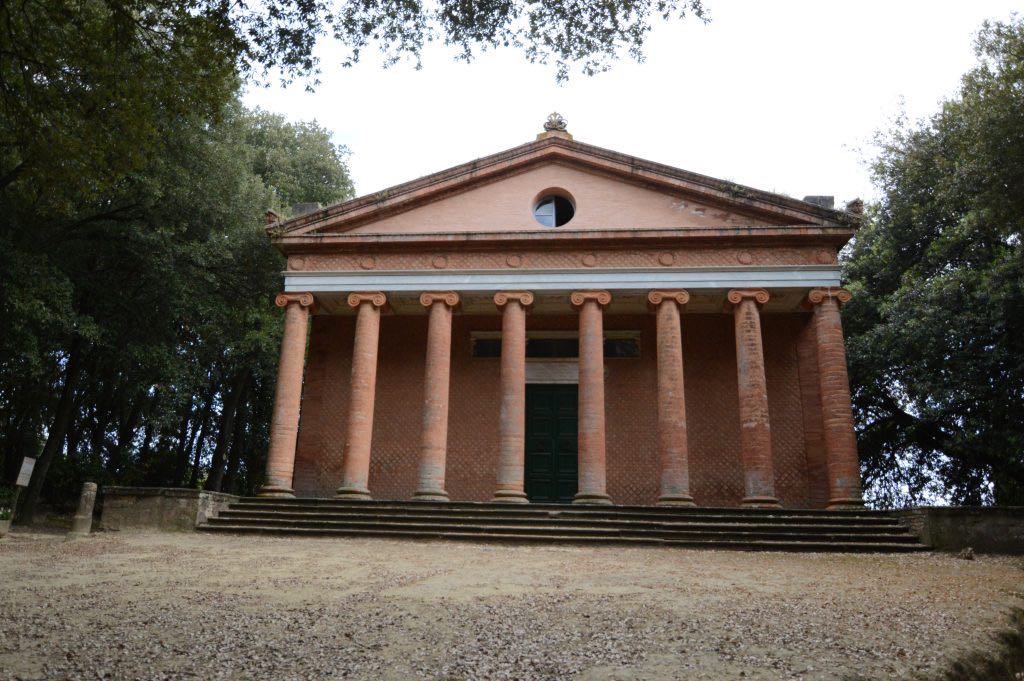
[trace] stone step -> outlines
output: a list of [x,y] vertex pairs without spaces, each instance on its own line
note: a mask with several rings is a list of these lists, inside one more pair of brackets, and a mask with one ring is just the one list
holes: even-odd
[[828,522],[773,522],[764,518],[734,518],[715,516],[681,519],[668,517],[662,518],[629,517],[595,518],[564,514],[554,515],[489,515],[480,513],[448,514],[433,511],[421,513],[408,511],[401,513],[380,513],[368,509],[362,512],[334,513],[327,511],[300,511],[269,509],[232,509],[219,513],[219,518],[242,521],[258,521],[262,519],[289,521],[307,521],[316,520],[354,522],[359,521],[392,522],[440,522],[452,524],[502,523],[523,526],[549,525],[553,523],[566,526],[591,526],[620,528],[695,529],[722,531],[742,529],[746,531],[769,530],[792,533],[809,533],[898,534],[905,533],[905,528],[896,522],[884,524],[866,524],[851,518],[848,523]]
[[430,508],[454,510],[463,509],[530,511],[570,511],[584,513],[600,513],[662,515],[714,513],[720,515],[761,515],[795,517],[859,517],[891,520],[892,516],[886,512],[864,509],[852,510],[796,509],[754,509],[735,507],[700,507],[564,504],[483,502],[459,501],[440,502],[405,500],[365,500],[361,501],[332,498],[291,498],[245,497],[235,502],[235,506],[279,506],[302,507],[357,508]]
[[658,509],[654,507],[637,507],[548,505],[484,504],[466,505],[428,504],[417,502],[376,503],[372,502],[325,502],[316,504],[294,503],[299,500],[277,501],[260,501],[232,504],[232,510],[314,513],[329,513],[333,515],[394,515],[429,513],[448,516],[469,515],[480,515],[523,518],[534,517],[565,517],[650,520],[654,521],[679,520],[734,522],[768,522],[789,523],[824,522],[843,524],[898,526],[899,520],[889,515],[852,513],[848,515],[844,512],[814,513],[771,510],[691,508],[683,509]]
[[792,540],[748,539],[732,540],[717,538],[668,539],[654,536],[594,536],[550,533],[546,534],[531,533],[499,534],[462,529],[458,531],[420,530],[405,530],[389,528],[368,529],[347,527],[329,528],[313,528],[256,524],[235,525],[207,523],[198,527],[200,531],[213,532],[297,536],[379,537],[408,539],[516,543],[606,544],[690,548],[814,552],[910,552],[928,550],[919,543],[880,543],[852,541]]
[[654,526],[650,527],[635,526],[622,528],[588,525],[572,526],[556,523],[526,528],[517,524],[480,524],[464,525],[424,520],[404,522],[386,521],[367,521],[295,520],[266,518],[256,521],[219,517],[208,520],[209,525],[251,526],[314,529],[382,529],[431,533],[470,532],[505,535],[530,534],[554,534],[560,536],[627,537],[656,537],[664,539],[773,540],[787,540],[874,543],[914,543],[917,539],[907,534],[855,534],[839,532],[831,533],[793,533],[770,528],[758,530],[728,528],[723,530],[712,530],[700,527],[681,529]]

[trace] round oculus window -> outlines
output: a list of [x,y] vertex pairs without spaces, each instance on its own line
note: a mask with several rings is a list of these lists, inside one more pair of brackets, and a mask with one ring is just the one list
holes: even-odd
[[568,198],[560,195],[551,194],[544,196],[537,201],[533,210],[533,215],[537,222],[546,227],[559,227],[565,225],[573,218],[575,209],[572,201]]

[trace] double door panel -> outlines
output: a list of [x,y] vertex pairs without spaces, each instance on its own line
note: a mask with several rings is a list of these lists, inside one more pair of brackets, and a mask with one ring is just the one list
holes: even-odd
[[578,425],[578,387],[573,385],[527,385],[526,397],[525,490],[530,502],[547,503],[570,503],[577,491],[578,477],[577,433]]

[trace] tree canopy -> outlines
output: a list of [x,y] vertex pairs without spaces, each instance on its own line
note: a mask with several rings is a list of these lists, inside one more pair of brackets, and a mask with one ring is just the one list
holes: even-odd
[[464,60],[485,49],[512,45],[533,62],[554,61],[561,79],[575,62],[588,74],[603,69],[623,50],[638,58],[653,18],[687,14],[705,17],[700,0],[565,2],[438,3],[295,0],[251,4],[193,0],[36,0],[0,5],[0,317],[0,454],[5,481],[11,481],[23,456],[40,458],[24,506],[29,518],[42,494],[53,500],[67,499],[80,479],[251,490],[261,465],[281,320],[267,302],[279,286],[280,259],[262,235],[263,211],[303,202],[331,203],[353,195],[345,153],[317,123],[291,123],[265,112],[243,110],[236,96],[242,84],[274,78],[315,80],[320,67],[314,50],[320,40],[336,40],[348,49],[345,63],[352,64],[371,46],[379,47],[387,62],[418,57],[428,41],[457,47]]
[[985,23],[976,40],[977,66],[963,77],[959,93],[928,120],[913,124],[905,122],[880,137],[880,153],[872,169],[882,195],[853,245],[844,267],[855,297],[844,312],[861,456],[877,504],[892,505],[942,498],[961,504],[1024,503],[1024,338],[1024,247],[1021,242],[1024,225],[1024,20],[1005,23]]

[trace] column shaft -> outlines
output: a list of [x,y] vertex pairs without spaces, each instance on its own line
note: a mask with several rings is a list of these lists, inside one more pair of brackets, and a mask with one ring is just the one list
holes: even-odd
[[734,309],[739,399],[741,454],[744,471],[745,487],[744,506],[761,507],[778,507],[779,503],[775,495],[770,423],[769,416],[759,306],[768,301],[768,292],[761,289],[730,291],[728,298]]
[[493,500],[502,502],[525,503],[527,499],[524,489],[525,439],[526,308],[533,302],[533,293],[519,291],[515,292],[500,292],[495,295],[495,303],[503,310],[500,377],[501,390],[500,445],[496,491]]
[[816,337],[822,411],[822,419],[829,487],[829,509],[858,508],[863,506],[858,458],[840,312],[840,303],[850,300],[850,293],[842,289],[814,289],[809,295],[809,300],[814,306],[814,321]]
[[606,491],[606,436],[605,429],[603,307],[610,302],[611,296],[607,291],[587,291],[572,293],[572,301],[579,311],[579,351],[578,490],[573,503],[610,504],[611,500]]
[[314,301],[311,293],[279,294],[275,301],[276,306],[285,307],[285,320],[270,429],[265,483],[258,492],[258,496],[275,497],[294,497],[292,488],[308,327],[308,318]]
[[356,499],[370,499],[368,483],[371,450],[379,338],[380,308],[387,302],[384,293],[350,294],[348,301],[350,306],[357,308],[357,315],[353,354],[349,408],[343,462],[342,483],[335,496]]
[[431,501],[447,501],[449,497],[445,489],[446,460],[450,382],[452,309],[459,299],[455,292],[440,293],[423,293],[420,298],[421,303],[428,308],[429,313],[425,370],[425,389],[421,454],[418,488],[413,498]]
[[647,298],[656,308],[657,341],[659,455],[661,468],[661,488],[658,505],[694,505],[689,488],[688,451],[680,312],[679,307],[690,299],[686,291],[652,291]]

